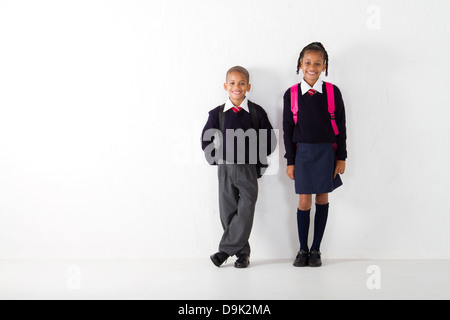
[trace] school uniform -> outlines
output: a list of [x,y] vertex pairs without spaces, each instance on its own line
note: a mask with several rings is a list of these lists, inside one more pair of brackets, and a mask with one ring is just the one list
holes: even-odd
[[[299,98],[297,120],[295,125],[291,108],[291,93],[290,89],[284,94],[283,124],[285,148],[286,152],[285,156],[288,165],[295,165],[295,188],[297,194],[319,194],[331,192],[343,184],[338,174],[334,180],[335,160],[347,160],[345,110],[341,93],[337,86],[333,86],[335,101],[335,120],[340,134],[335,135],[331,122],[331,118],[328,109],[328,100],[325,83],[319,79],[313,88],[303,80],[299,85]],[[316,209],[314,221],[314,237],[310,253],[308,243],[308,235],[310,223],[310,210],[304,210],[297,209],[297,222],[300,246],[300,250],[294,262],[294,266],[299,267],[309,266],[314,267],[321,266],[320,246],[328,218],[329,204],[320,205],[316,203]],[[332,145],[336,143],[336,151]]]
[[[211,165],[218,165],[219,199],[220,218],[224,231],[218,250],[231,256],[250,255],[250,246],[248,242],[252,227],[255,208],[258,195],[258,177],[257,166],[252,155],[251,141],[246,141],[244,148],[239,148],[237,144],[227,140],[226,130],[237,130],[241,129],[245,132],[250,129],[254,129],[254,119],[250,113],[250,104],[256,112],[258,129],[267,129],[266,143],[268,156],[276,149],[271,139],[272,127],[266,113],[262,107],[253,103],[246,98],[240,106],[242,108],[239,112],[235,112],[233,103],[228,99],[225,104],[214,109],[209,112],[209,117],[202,133],[202,148],[205,152],[215,138],[205,139],[205,132],[212,129],[220,131],[221,127],[219,114],[223,108],[224,119],[221,145],[223,152],[218,153],[216,149],[212,150],[211,154],[205,155]],[[234,149],[229,148],[234,145]]]
[[[343,160],[347,159],[346,136],[345,111],[341,93],[337,86],[333,86],[335,98],[335,113],[339,134],[335,135],[331,124],[325,83],[320,78],[312,88],[304,80],[299,85],[299,100],[298,121],[295,125],[291,108],[291,93],[288,89],[284,96],[283,122],[284,140],[286,152],[285,156],[288,165],[295,165],[295,188],[297,194],[318,194],[331,192],[343,184],[339,176],[333,179],[335,164],[335,160]],[[311,95],[307,92],[311,89],[315,90],[315,94]],[[336,152],[333,146],[336,142],[337,146]]]

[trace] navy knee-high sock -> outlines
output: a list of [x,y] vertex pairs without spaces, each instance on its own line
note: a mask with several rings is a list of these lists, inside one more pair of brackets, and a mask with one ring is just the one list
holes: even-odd
[[308,244],[308,236],[310,224],[310,210],[304,211],[298,209],[297,214],[297,220],[298,230],[300,245],[300,250],[302,250],[309,251]]
[[315,251],[314,250],[318,251],[320,250],[320,246],[324,233],[327,221],[328,216],[329,204],[321,205],[316,204],[316,210],[314,222],[314,238],[313,243],[311,249],[311,251]]

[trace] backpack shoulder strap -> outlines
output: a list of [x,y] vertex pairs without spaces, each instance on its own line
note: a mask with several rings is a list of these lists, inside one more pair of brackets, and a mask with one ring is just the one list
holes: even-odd
[[[257,132],[257,137],[258,145],[257,143],[258,153],[258,160],[256,165],[257,171],[257,175],[258,179],[262,177],[264,173],[266,168],[268,167],[267,160],[267,159],[263,162],[261,162],[259,149],[261,145],[260,139],[264,139],[262,140],[265,141],[264,135],[260,136],[259,133],[259,120],[256,105],[250,101],[248,101],[249,112],[252,120],[253,127]],[[267,143],[263,142],[262,144],[264,147]]]
[[330,115],[331,119],[331,122],[335,135],[338,135],[339,133],[335,118],[335,105],[334,88],[333,84],[328,82],[325,82],[327,94],[328,106],[328,111]]
[[224,111],[225,105],[226,104],[224,104],[219,107],[219,129],[222,133],[222,135],[224,131],[225,115]]
[[298,106],[299,96],[299,84],[296,84],[290,88],[291,98],[291,110],[293,114],[293,117],[295,125],[297,124],[298,118],[298,112],[299,104]]
[[252,123],[254,128],[258,131],[259,129],[259,121],[256,108],[254,104],[250,101],[248,101],[248,104],[250,115],[252,119]]

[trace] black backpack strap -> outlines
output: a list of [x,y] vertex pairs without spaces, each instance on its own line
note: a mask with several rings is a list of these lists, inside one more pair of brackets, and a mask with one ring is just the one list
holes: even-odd
[[257,113],[256,108],[252,102],[248,101],[248,105],[250,114],[251,116],[254,129],[258,131],[259,129],[259,121]]
[[[256,107],[253,103],[249,101],[248,104],[249,109],[252,120],[253,126],[257,133],[258,147],[259,149],[259,139],[265,137],[260,137],[259,134],[259,120]],[[257,171],[258,179],[262,177],[268,165],[266,164],[261,163],[260,159],[259,158],[259,152],[258,150],[258,154]],[[264,142],[263,145],[265,145]],[[268,161],[263,161],[266,162]]]
[[225,105],[225,104],[224,104],[219,107],[219,129],[222,133],[223,135],[224,131],[225,115],[224,111]]

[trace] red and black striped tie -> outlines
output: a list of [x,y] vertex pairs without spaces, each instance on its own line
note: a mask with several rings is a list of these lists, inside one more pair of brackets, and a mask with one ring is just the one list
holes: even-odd
[[309,90],[308,91],[309,95],[312,96],[316,93],[316,90],[312,89],[311,89]]
[[236,113],[239,113],[242,109],[240,106],[236,107],[237,106],[233,106],[232,110]]

